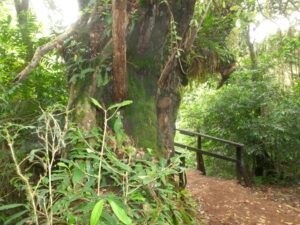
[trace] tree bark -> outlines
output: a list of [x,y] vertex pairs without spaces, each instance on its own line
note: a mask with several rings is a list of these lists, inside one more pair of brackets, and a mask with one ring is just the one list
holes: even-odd
[[127,0],[112,0],[112,15],[113,19],[112,26],[113,53],[112,77],[113,83],[113,97],[115,102],[120,102],[126,99],[128,90],[127,65],[126,49],[127,49],[126,39],[128,19],[127,12]]
[[85,15],[83,21],[78,25],[78,29],[73,32],[70,42],[65,42],[65,45],[62,50],[64,59],[68,69],[69,93],[68,108],[72,111],[71,118],[74,123],[88,135],[93,129],[101,124],[101,116],[97,117],[97,111],[95,107],[91,102],[91,98],[98,99],[101,104],[104,104],[103,100],[99,94],[103,92],[98,89],[103,88],[99,83],[99,79],[102,79],[102,67],[106,60],[111,58],[111,37],[105,36],[102,34],[105,32],[106,26],[103,21],[96,17],[98,12],[90,10],[93,12],[89,15]]
[[140,19],[128,38],[128,62],[129,60],[128,69],[129,79],[128,98],[133,100],[133,104],[125,108],[124,113],[124,121],[125,129],[138,146],[147,148],[158,149],[158,128],[156,112],[156,102],[157,82],[160,75],[160,71],[164,58],[163,52],[169,31],[169,17],[166,6],[156,1],[149,1],[140,8]]
[[[156,109],[157,110],[159,142],[161,146],[162,155],[167,158],[174,156],[174,139],[176,131],[175,123],[177,117],[177,113],[180,103],[180,94],[178,89],[182,81],[182,77],[186,76],[183,71],[179,60],[176,56],[175,49],[170,51],[171,52],[168,60],[163,69],[158,82]],[[175,21],[178,26],[177,30],[178,34],[182,39],[178,45],[184,52],[188,52],[192,46],[191,42],[194,37],[190,35],[190,22],[193,16],[195,3],[195,0],[187,0],[185,1],[173,1],[171,7]]]
[[168,4],[161,4],[157,1],[149,1],[144,7],[143,15],[136,28],[130,37],[128,45],[129,59],[134,65],[129,67],[130,80],[129,91],[129,98],[133,99],[134,104],[125,110],[125,118],[126,130],[133,136],[135,141],[143,147],[149,147],[157,149],[158,155],[169,158],[174,154],[174,147],[175,124],[177,112],[180,102],[180,95],[178,89],[182,80],[182,71],[178,62],[178,58],[175,57],[176,49],[170,48],[168,40],[170,33],[170,23],[172,18],[177,25],[177,35],[183,38],[182,43],[177,43],[181,48],[187,41],[187,37],[191,38],[188,34],[190,21],[193,15],[195,0],[179,1],[168,1]]
[[[133,139],[138,146],[148,148],[156,149],[159,156],[170,158],[174,153],[175,122],[180,102],[180,98],[179,87],[182,80],[182,71],[178,62],[178,58],[174,57],[174,50],[169,48],[168,38],[170,34],[170,23],[172,16],[177,24],[177,32],[183,39],[178,45],[183,48],[188,41],[190,49],[192,47],[193,37],[190,36],[189,25],[193,15],[195,0],[188,0],[184,1],[174,0],[169,2],[169,5],[161,4],[160,1],[150,1],[145,3],[139,10],[140,19],[134,29],[129,35],[127,39],[127,57],[126,54],[126,6],[125,2],[114,0],[112,5],[113,13],[113,31],[112,29],[113,55],[113,78],[112,87],[106,87],[107,93],[112,90],[112,96],[99,96],[99,90],[89,89],[80,87],[83,83],[78,84],[75,89],[85,91],[81,93],[77,91],[70,95],[75,97],[75,103],[71,104],[76,108],[77,121],[85,131],[90,130],[89,124],[96,124],[96,113],[88,105],[88,97],[82,97],[87,95],[90,96],[100,97],[108,105],[111,98],[116,101],[121,101],[126,98],[133,100],[133,104],[125,108],[123,114],[123,119],[125,130]],[[96,30],[94,33],[101,36],[101,30]],[[76,102],[77,97],[80,95],[82,100]],[[164,68],[165,75],[161,74],[162,68]],[[98,40],[99,45],[103,45],[102,41]],[[101,54],[98,47],[97,55]],[[127,94],[127,81],[128,83],[128,95]],[[190,50],[185,47],[184,51]],[[87,111],[82,113],[83,108]],[[163,79],[163,83],[158,81]],[[93,85],[91,82],[86,84]]]

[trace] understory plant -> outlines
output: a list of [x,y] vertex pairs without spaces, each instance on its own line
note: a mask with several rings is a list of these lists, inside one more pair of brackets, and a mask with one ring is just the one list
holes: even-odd
[[[56,224],[109,224],[113,225],[122,224],[198,224],[193,217],[193,204],[186,191],[179,189],[173,178],[184,169],[179,167],[180,161],[178,157],[174,157],[170,162],[164,159],[155,158],[151,149],[141,149],[134,147],[132,142],[125,134],[121,125],[121,116],[118,110],[131,102],[127,101],[105,108],[95,100],[91,99],[98,109],[103,111],[104,117],[104,126],[95,128],[89,135],[67,121],[69,113],[57,108],[43,111],[37,123],[30,126],[8,124],[1,126],[1,140],[5,141],[11,154],[16,175],[15,184],[19,189],[25,193],[26,199],[19,203],[7,204],[0,205],[0,221],[4,224],[37,224],[45,224],[49,225]],[[29,132],[36,136],[37,147],[33,149],[22,159],[18,158],[19,142],[23,134]]]

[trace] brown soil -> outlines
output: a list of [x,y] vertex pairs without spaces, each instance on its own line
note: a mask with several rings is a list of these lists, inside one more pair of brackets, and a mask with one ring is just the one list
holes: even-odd
[[266,224],[275,225],[300,225],[300,200],[299,189],[295,188],[265,188],[247,188],[240,185],[234,180],[225,180],[203,176],[197,171],[188,171],[187,176],[188,183],[187,187],[199,204],[198,212],[205,218],[205,223],[211,225],[262,225]]

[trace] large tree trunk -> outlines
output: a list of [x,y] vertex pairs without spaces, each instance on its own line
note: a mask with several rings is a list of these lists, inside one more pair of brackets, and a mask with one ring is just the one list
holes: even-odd
[[[170,33],[170,22],[172,18],[177,24],[177,35],[186,38],[193,13],[195,0],[188,0],[182,1],[169,1],[169,5],[163,4],[159,1],[149,1],[138,7],[140,17],[132,32],[128,34],[127,43],[127,65],[123,63],[126,59],[125,33],[124,28],[127,24],[126,18],[125,5],[113,5],[114,14],[113,23],[113,32],[121,31],[113,34],[113,82],[103,92],[103,87],[96,87],[100,75],[95,72],[86,74],[83,79],[78,79],[70,86],[70,107],[75,108],[74,119],[87,133],[97,124],[96,112],[89,100],[90,97],[97,97],[103,103],[108,105],[113,100],[120,101],[126,98],[133,100],[133,104],[123,110],[124,128],[138,146],[159,149],[158,154],[167,158],[173,156],[174,148],[175,123],[177,111],[180,103],[180,95],[178,90],[182,77],[182,71],[168,40]],[[99,21],[94,24],[89,36],[85,33],[78,33],[78,39],[88,47],[88,51],[84,57],[91,60],[93,55],[103,57],[104,46],[108,43],[107,38],[101,37],[105,26]],[[84,64],[85,68],[90,67],[95,68],[103,66],[98,63],[104,60],[96,60],[89,64]],[[73,50],[71,56],[65,58],[73,60],[74,55],[80,54]],[[177,46],[184,49],[184,40]],[[74,81],[74,71],[70,71],[71,77]],[[121,0],[113,3],[125,3]],[[79,69],[77,65],[75,76]],[[98,44],[93,45],[94,41]]]
[[[87,0],[79,0],[80,10],[85,13],[72,28],[49,43],[37,49],[31,62],[26,68],[17,75],[15,81],[24,80],[45,54],[58,46],[63,46],[62,51],[67,67],[69,86],[69,97],[68,108],[72,110],[72,120],[83,130],[87,133],[100,124],[97,117],[97,111],[91,102],[91,98],[97,98],[104,108],[115,101],[120,102],[128,96],[134,103],[123,112],[124,120],[124,126],[127,132],[138,146],[158,149],[159,155],[169,158],[174,154],[174,142],[176,114],[180,103],[180,95],[178,89],[181,83],[186,82],[186,75],[182,68],[182,64],[177,53],[182,50],[186,55],[192,46],[196,33],[189,26],[194,13],[195,0],[172,0],[166,1],[152,0],[144,2],[137,1],[113,0],[113,4],[107,3],[101,4]],[[126,42],[127,15],[135,19],[138,14],[139,20],[132,19],[130,31]],[[111,75],[112,81],[108,86],[103,81],[112,65],[113,71]],[[111,18],[113,35],[111,35]]]
[[130,63],[128,64],[129,82],[129,99],[133,99],[133,104],[125,109],[124,116],[125,129],[129,135],[133,137],[133,138],[138,146],[156,149],[158,148],[158,135],[156,111],[156,101],[157,83],[164,60],[163,52],[169,30],[169,23],[170,19],[165,5],[150,1],[142,7],[141,17],[137,25],[131,34],[128,40],[128,60]]
[[[177,49],[172,49],[170,52],[169,57],[161,73],[158,83],[156,108],[157,110],[158,127],[159,141],[163,155],[167,158],[174,156],[174,140],[176,129],[175,124],[177,116],[177,112],[180,104],[180,94],[178,88],[184,81],[183,79],[186,75],[182,68],[181,62],[177,55]],[[190,49],[195,36],[192,35],[192,30],[190,26],[190,22],[193,16],[194,10],[195,0],[188,0],[184,1],[174,1],[170,8],[173,13],[172,17],[178,26],[177,33],[183,40],[174,47],[182,49],[186,54]]]
[[[93,13],[85,18],[82,23],[87,28],[78,31],[74,34],[71,41],[66,44],[63,51],[63,55],[67,65],[68,70],[69,90],[69,95],[68,108],[72,110],[71,119],[87,134],[91,132],[91,130],[101,124],[101,117],[97,117],[97,112],[95,107],[91,102],[91,98],[97,99],[103,104],[101,93],[105,93],[98,79],[103,79],[101,74],[103,69],[101,67],[104,62],[111,57],[111,37],[102,37],[102,34],[105,30],[105,26],[102,22],[94,21],[94,16],[96,12]],[[87,24],[87,21],[92,21]]]
[[[173,155],[174,149],[175,124],[177,111],[180,103],[180,95],[178,90],[182,77],[182,71],[174,54],[174,51],[170,46],[168,38],[170,34],[170,23],[173,18],[177,25],[177,35],[187,39],[190,21],[193,15],[195,0],[188,0],[186,1],[169,1],[169,5],[163,4],[153,1],[145,5],[143,15],[137,27],[129,40],[129,61],[134,65],[130,65],[129,72],[130,81],[129,88],[129,96],[134,101],[133,105],[126,110],[125,117],[126,130],[131,134],[138,144],[144,147],[149,147],[158,149],[158,154],[168,158]],[[179,47],[184,48],[182,42],[178,43]],[[163,75],[163,82],[159,82],[161,79]]]

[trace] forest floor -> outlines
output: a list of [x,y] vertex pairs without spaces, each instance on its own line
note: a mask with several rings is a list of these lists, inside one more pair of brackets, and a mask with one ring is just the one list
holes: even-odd
[[300,192],[299,188],[293,187],[261,187],[249,188],[241,186],[236,180],[225,180],[217,178],[203,176],[197,171],[187,171],[187,178],[188,182],[187,187],[191,192],[193,197],[198,203],[197,214],[200,215],[205,224],[212,225],[262,225],[266,224],[275,225],[300,225]]

